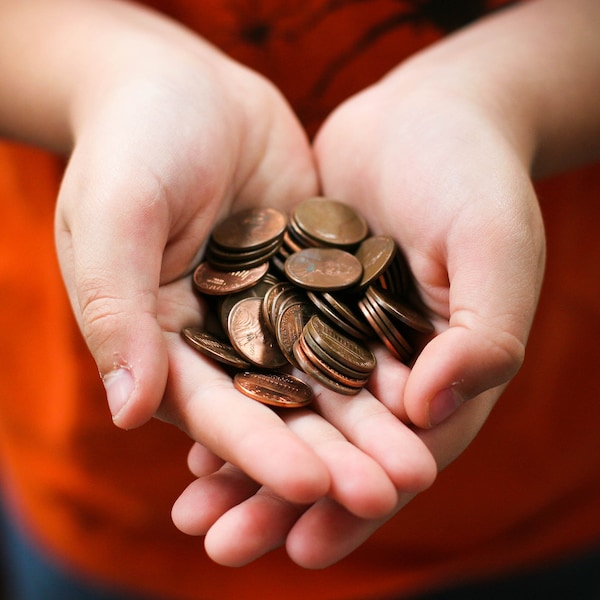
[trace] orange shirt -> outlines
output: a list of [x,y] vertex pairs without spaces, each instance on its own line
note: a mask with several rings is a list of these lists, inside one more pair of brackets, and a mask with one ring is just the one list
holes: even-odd
[[[123,432],[112,425],[99,377],[73,320],[56,262],[52,233],[53,206],[64,164],[44,152],[6,143],[0,145],[0,332],[0,457],[6,490],[33,536],[56,557],[89,574],[177,600],[270,597],[327,599],[380,598],[453,580],[487,575],[551,560],[600,542],[600,439],[595,430],[600,420],[600,402],[595,373],[600,326],[600,279],[597,275],[600,253],[597,225],[600,221],[600,168],[586,168],[539,185],[549,247],[546,281],[525,364],[473,444],[434,484],[348,558],[324,571],[305,571],[293,565],[281,550],[235,571],[215,565],[204,555],[201,540],[180,534],[170,522],[170,505],[191,479],[185,464],[190,441],[173,427],[154,421],[138,430]],[[414,28],[401,23],[406,4],[383,1],[338,3],[337,10],[322,11],[325,1],[280,2],[235,0],[201,7],[192,0],[169,1],[167,10],[235,57],[266,74],[284,91],[311,132],[334,106],[440,35],[439,29],[420,21]],[[366,39],[364,31],[381,32]]]

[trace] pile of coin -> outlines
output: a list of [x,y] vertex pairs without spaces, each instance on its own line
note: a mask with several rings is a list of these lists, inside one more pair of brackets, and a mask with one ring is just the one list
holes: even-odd
[[347,395],[359,393],[376,366],[376,360],[367,343],[379,339],[397,359],[407,364],[414,358],[415,351],[433,331],[433,327],[418,305],[410,304],[414,294],[410,273],[393,239],[386,235],[370,236],[366,221],[348,205],[330,198],[315,197],[298,204],[288,218],[276,209],[255,207],[234,214],[216,226],[209,239],[205,259],[194,272],[193,281],[196,291],[208,298],[216,316],[219,330],[211,332],[197,327],[187,327],[182,332],[187,342],[205,355],[239,371],[234,377],[234,383],[243,393],[268,404],[288,407],[306,405],[309,397],[303,383],[285,372],[291,364],[332,390]]

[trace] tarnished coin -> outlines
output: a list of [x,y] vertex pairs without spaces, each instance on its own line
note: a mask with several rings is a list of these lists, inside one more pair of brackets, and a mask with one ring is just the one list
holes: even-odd
[[224,295],[240,291],[252,287],[267,273],[269,266],[267,262],[252,268],[233,271],[220,271],[211,266],[208,262],[204,261],[196,269],[193,276],[193,282],[195,287],[198,291],[207,295]]
[[365,380],[371,374],[355,370],[339,361],[337,359],[333,354],[330,354],[314,340],[310,333],[309,329],[305,327],[302,336],[302,338],[311,351],[322,361],[329,365],[334,370],[356,380]]
[[277,317],[275,333],[280,349],[284,355],[292,365],[298,368],[293,352],[293,347],[296,341],[301,337],[305,325],[315,313],[314,309],[311,304],[305,301],[300,301],[286,305]]
[[364,218],[348,205],[337,200],[321,197],[313,197],[302,202],[293,210],[291,218],[294,227],[308,237],[318,243],[331,246],[344,247],[354,246],[361,242],[368,234],[368,227]]
[[224,270],[229,270],[245,268],[251,268],[267,261],[276,254],[281,245],[281,240],[277,239],[270,243],[257,249],[247,251],[235,252],[224,250],[212,244],[208,246],[206,254],[206,260],[216,268]]
[[405,349],[406,353],[410,356],[413,350],[411,346],[394,322],[390,319],[379,305],[371,301],[370,303],[376,315],[387,334],[392,336],[392,337],[399,346]]
[[285,282],[278,282],[271,286],[264,296],[261,308],[263,318],[267,326],[273,334],[275,331],[275,327],[272,307],[278,295],[287,290],[294,290],[294,285],[287,281]]
[[363,288],[369,285],[375,281],[389,268],[393,261],[396,251],[396,245],[394,239],[389,236],[381,235],[369,237],[362,242],[355,254],[363,266],[363,275],[360,284]]
[[394,296],[385,293],[374,286],[370,286],[366,291],[366,295],[394,317],[412,329],[424,334],[431,334],[434,330],[432,323],[424,316],[407,305]]
[[367,374],[373,371],[376,365],[376,359],[372,352],[366,347],[340,333],[326,323],[315,314],[310,320],[306,326],[312,337],[327,353],[335,357],[340,362],[346,365],[355,371],[361,372]]
[[392,331],[388,329],[379,316],[372,305],[365,298],[357,302],[365,317],[381,341],[392,355],[398,360],[404,363],[408,363],[411,357],[410,352],[403,343],[399,343],[398,339],[393,335]]
[[268,273],[266,276],[253,286],[239,292],[219,297],[218,308],[218,314],[222,328],[227,332],[229,314],[236,303],[248,297],[255,297],[264,298],[265,294],[272,288],[274,284]]
[[344,395],[356,395],[360,390],[360,388],[347,386],[329,376],[314,365],[307,356],[298,340],[294,345],[293,350],[297,362],[300,366],[301,370],[329,389]]
[[305,338],[301,337],[299,340],[299,344],[308,360],[317,368],[326,375],[338,383],[348,387],[361,389],[365,385],[368,379],[368,376],[363,376],[359,378],[349,377],[342,371],[336,370],[329,361],[323,359],[317,354],[313,352],[311,348],[307,343]]
[[199,328],[193,327],[186,327],[181,332],[185,340],[194,348],[204,355],[226,365],[240,369],[247,369],[251,367],[251,363],[243,359],[230,344]]
[[353,255],[343,250],[335,248],[307,248],[291,255],[286,261],[284,267],[287,278],[300,287],[314,291],[333,291],[351,288],[359,282],[362,276],[362,266],[359,260]]
[[258,297],[250,297],[242,300],[235,304],[231,309],[228,316],[227,331],[232,345],[241,356],[256,366],[267,369],[275,369],[287,364],[287,360],[280,350],[276,339],[266,326],[261,312],[262,298]]
[[236,388],[245,395],[264,404],[285,408],[298,408],[308,405],[312,399],[312,389],[299,379],[290,375],[281,373],[268,373],[242,372],[235,375],[233,381]]
[[340,314],[324,299],[324,294],[308,291],[307,296],[323,316],[330,320],[335,325],[346,333],[358,339],[366,339],[361,330],[357,329]]
[[366,339],[372,334],[369,328],[365,323],[360,320],[358,311],[353,311],[351,307],[355,306],[356,300],[352,300],[351,304],[345,302],[338,296],[336,296],[328,292],[323,292],[322,297],[336,312],[342,318],[362,334],[355,336],[361,339]]
[[251,250],[267,245],[283,235],[287,224],[287,217],[279,211],[273,208],[256,207],[243,210],[230,216],[215,227],[211,234],[211,242],[229,250]]

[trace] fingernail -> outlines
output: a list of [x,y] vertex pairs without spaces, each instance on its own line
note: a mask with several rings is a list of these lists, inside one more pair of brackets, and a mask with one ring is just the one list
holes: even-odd
[[429,407],[429,423],[431,427],[435,426],[443,422],[459,408],[464,403],[464,398],[454,385],[453,385],[448,388],[442,390],[436,394],[430,402]]
[[109,408],[114,421],[127,403],[135,387],[135,383],[132,374],[129,369],[120,367],[110,372],[102,377],[106,392]]

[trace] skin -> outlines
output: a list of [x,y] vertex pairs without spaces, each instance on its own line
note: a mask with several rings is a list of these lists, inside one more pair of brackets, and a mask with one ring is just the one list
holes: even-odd
[[[437,472],[457,457],[478,432],[503,389],[521,366],[542,280],[545,248],[542,221],[530,178],[598,157],[600,54],[593,24],[600,18],[600,5],[594,0],[532,2],[474,25],[405,63],[380,82],[340,106],[323,126],[312,148],[288,105],[271,84],[183,28],[137,6],[102,0],[30,0],[0,7],[0,67],[6,79],[0,94],[0,133],[69,155],[69,163],[57,203],[56,228],[57,249],[73,311],[103,379],[116,426],[136,427],[155,416],[182,428],[194,442],[188,463],[196,478],[173,506],[174,523],[187,534],[204,535],[207,552],[219,564],[242,565],[283,544],[296,563],[316,569],[342,559],[435,479]],[[222,370],[190,349],[179,337],[181,327],[203,321],[205,308],[191,290],[190,272],[213,224],[232,212],[259,203],[287,210],[300,200],[318,192],[345,200],[367,214],[373,233],[392,233],[404,251],[435,321],[436,334],[410,370],[381,353],[370,387],[351,400],[316,387],[315,410],[282,415],[240,396]]]

